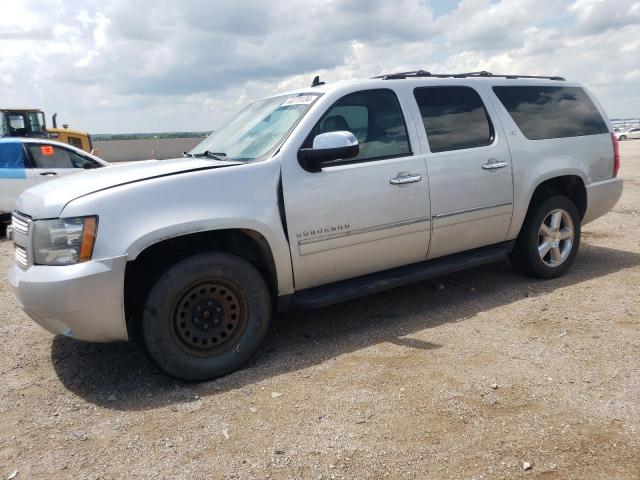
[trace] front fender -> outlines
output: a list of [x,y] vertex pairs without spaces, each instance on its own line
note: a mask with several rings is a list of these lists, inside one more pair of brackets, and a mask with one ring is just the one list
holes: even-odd
[[279,295],[283,295],[293,293],[293,282],[290,255],[286,238],[278,232],[271,229],[269,225],[247,218],[234,217],[225,219],[208,219],[165,226],[156,230],[148,232],[128,246],[126,251],[128,260],[133,261],[146,249],[163,241],[191,234],[235,229],[255,232],[262,236],[267,243],[275,268]]
[[280,175],[279,163],[274,160],[259,163],[167,176],[115,187],[88,195],[70,202],[64,209],[63,216],[98,215],[99,219],[94,255],[96,259],[125,255],[132,261],[145,249],[152,245],[167,239],[198,232],[231,229],[243,229],[257,232],[268,242],[275,265],[279,295],[293,293],[293,277],[288,243],[281,220],[277,194]]

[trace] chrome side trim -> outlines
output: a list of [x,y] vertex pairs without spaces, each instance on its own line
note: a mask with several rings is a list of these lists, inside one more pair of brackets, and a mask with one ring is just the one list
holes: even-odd
[[356,235],[405,226],[425,222],[431,222],[429,217],[415,219],[390,223],[377,226],[369,227],[332,234],[306,239],[299,240],[298,243],[299,246],[322,242],[324,241]]
[[434,215],[432,218],[433,220],[443,218],[445,218],[457,215],[480,211],[495,208],[512,205],[514,202],[504,202],[488,205],[457,211],[442,214]]

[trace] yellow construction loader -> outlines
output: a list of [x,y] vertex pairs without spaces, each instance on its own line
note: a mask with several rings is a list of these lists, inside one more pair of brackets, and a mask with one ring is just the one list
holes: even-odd
[[0,137],[30,137],[51,138],[91,153],[93,147],[91,137],[88,133],[76,130],[69,129],[67,125],[63,125],[63,128],[57,128],[57,114],[52,115],[52,128],[47,128],[44,113],[39,109],[17,108],[0,108],[1,119],[0,128]]

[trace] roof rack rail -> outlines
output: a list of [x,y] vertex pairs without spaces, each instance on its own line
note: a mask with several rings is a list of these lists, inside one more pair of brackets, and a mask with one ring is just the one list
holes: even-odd
[[375,79],[382,79],[386,80],[422,77],[445,78],[458,78],[481,77],[493,77],[511,79],[545,79],[559,81],[565,81],[565,77],[555,76],[542,76],[520,75],[515,74],[507,75],[500,75],[485,71],[470,72],[453,74],[437,74],[422,70],[415,71],[394,73],[372,77]]
[[430,72],[422,70],[416,70],[418,71],[400,72],[372,77],[374,79],[403,79],[409,77],[425,77],[434,76]]

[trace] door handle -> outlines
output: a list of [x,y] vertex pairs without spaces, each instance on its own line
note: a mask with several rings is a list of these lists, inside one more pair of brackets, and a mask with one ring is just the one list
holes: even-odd
[[39,174],[42,176],[55,176],[58,174],[55,172],[43,172]]
[[487,170],[491,170],[503,168],[508,166],[508,163],[505,161],[501,161],[497,159],[493,158],[490,158],[486,163],[482,165],[482,169]]
[[413,174],[405,172],[401,172],[395,177],[390,179],[390,184],[395,185],[402,185],[421,181],[423,177],[419,174]]

